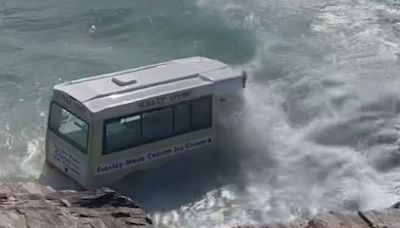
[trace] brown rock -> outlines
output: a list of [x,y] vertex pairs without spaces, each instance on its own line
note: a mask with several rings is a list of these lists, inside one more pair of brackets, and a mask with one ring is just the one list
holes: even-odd
[[143,210],[138,207],[132,200],[108,189],[104,189],[93,192],[59,191],[34,183],[13,183],[9,184],[0,184],[0,228],[58,228],[93,227],[116,228],[123,227],[142,228],[153,227],[152,223]]
[[400,203],[398,203],[388,209],[378,210],[365,211],[351,212],[334,212],[330,211],[321,213],[309,219],[304,219],[296,221],[286,224],[271,224],[263,225],[243,226],[239,226],[236,228],[400,228],[400,211],[399,207]]

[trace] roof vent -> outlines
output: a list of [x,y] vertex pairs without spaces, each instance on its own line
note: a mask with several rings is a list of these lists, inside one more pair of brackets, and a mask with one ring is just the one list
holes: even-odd
[[120,86],[124,86],[134,84],[138,82],[134,79],[128,80],[121,80],[120,78],[114,77],[113,76],[112,80],[114,83]]

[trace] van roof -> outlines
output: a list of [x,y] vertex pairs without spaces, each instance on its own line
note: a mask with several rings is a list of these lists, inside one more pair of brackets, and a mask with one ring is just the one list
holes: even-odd
[[[150,88],[153,92],[157,92],[158,87],[163,90],[167,88],[172,92],[182,89],[182,86],[189,83],[191,87],[200,86],[212,83],[236,78],[242,76],[242,72],[233,70],[225,64],[219,61],[203,57],[191,57],[189,58],[184,58],[127,70],[103,75],[76,80],[60,84],[55,86],[54,90],[63,92],[80,102],[90,106],[89,103],[106,99],[111,97],[115,97],[115,95],[135,92],[139,92],[147,97],[149,95],[139,91],[146,91]],[[135,98],[140,100],[140,97]]]

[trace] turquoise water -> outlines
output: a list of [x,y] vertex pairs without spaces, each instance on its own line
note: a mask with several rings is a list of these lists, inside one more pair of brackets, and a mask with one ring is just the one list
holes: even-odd
[[386,207],[398,200],[400,155],[399,129],[400,95],[400,3],[396,0],[342,0],[336,1],[268,0],[240,1],[236,0],[102,1],[0,0],[0,181],[37,181],[41,174],[44,157],[44,138],[48,104],[52,86],[56,83],[181,57],[200,55],[217,59],[249,72],[249,84],[242,97],[240,106],[227,110],[224,116],[219,120],[223,137],[219,154],[201,157],[193,163],[177,164],[134,177],[136,183],[119,186],[121,190],[138,198],[139,203],[148,211],[159,227],[223,227],[241,223],[254,223],[262,221],[282,221],[315,213],[322,208],[355,210]]

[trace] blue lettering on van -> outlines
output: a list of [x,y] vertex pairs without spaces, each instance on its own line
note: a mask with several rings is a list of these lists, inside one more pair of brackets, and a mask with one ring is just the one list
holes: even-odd
[[[59,163],[59,165],[63,165],[65,167],[59,167],[62,168],[64,170],[70,170],[75,174],[79,176],[80,174],[81,176],[80,170],[80,166],[81,166],[80,162],[76,157],[71,154],[64,151],[61,147],[56,144],[53,144],[53,148],[52,155],[53,159]],[[67,168],[69,169],[64,169]]]
[[176,102],[184,100],[190,98],[192,95],[192,91],[188,90],[186,91],[182,91],[175,93],[157,97],[151,98],[140,103],[139,102],[139,107],[141,108],[145,108],[155,106],[164,105],[164,104]]
[[200,147],[207,144],[211,143],[211,138],[207,138],[209,139],[202,139],[197,141],[186,143],[185,147],[186,149],[190,149],[194,147]]
[[97,173],[103,173],[110,172],[110,171],[122,169],[124,167],[124,163],[120,162],[115,162],[102,166],[98,166],[97,169]]
[[196,149],[208,145],[212,143],[212,137],[208,137],[206,138],[199,139],[191,142],[180,144],[167,148],[152,152],[142,155],[108,163],[97,166],[96,170],[96,174],[104,174],[124,169],[129,168],[166,157]]
[[128,166],[134,165],[141,162],[145,161],[145,157],[143,156],[139,156],[141,157],[132,158],[125,160],[125,165]]
[[157,152],[149,153],[147,156],[148,159],[150,160],[155,159],[166,156],[172,154],[173,150],[169,148],[167,149],[165,149]]

